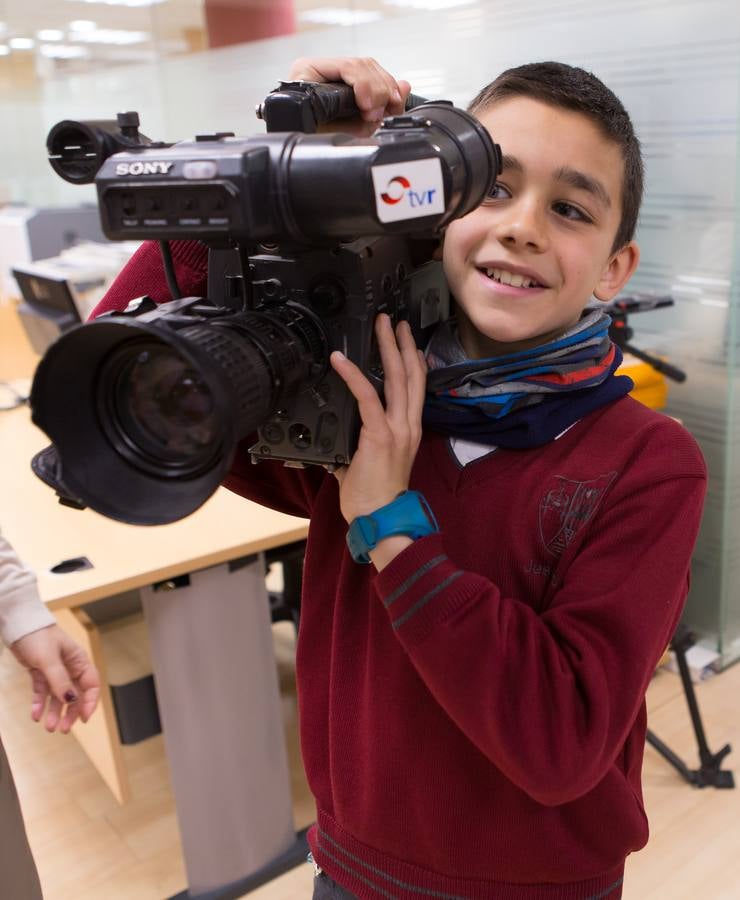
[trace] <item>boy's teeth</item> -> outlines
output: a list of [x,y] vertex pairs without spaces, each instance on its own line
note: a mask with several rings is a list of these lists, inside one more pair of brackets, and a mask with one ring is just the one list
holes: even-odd
[[504,284],[517,287],[522,287],[529,288],[537,283],[531,278],[496,268],[487,268],[486,272],[489,278],[492,278],[498,282]]

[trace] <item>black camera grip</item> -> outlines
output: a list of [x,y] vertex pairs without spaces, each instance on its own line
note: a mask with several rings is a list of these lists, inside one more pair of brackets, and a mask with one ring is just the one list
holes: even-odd
[[[297,81],[295,82],[281,82],[277,89],[269,94],[265,100],[258,108],[258,117],[264,119],[268,132],[281,131],[298,131],[306,133],[315,133],[318,127],[337,120],[358,117],[360,111],[355,101],[354,88],[342,82],[318,83]],[[405,109],[409,110],[429,101],[411,93],[406,102]]]
[[[317,126],[341,119],[356,117],[361,113],[355,101],[354,88],[342,82],[318,83],[312,85],[312,106]],[[404,106],[407,111],[428,101],[426,99],[410,93]]]
[[359,109],[355,101],[354,90],[350,85],[340,82],[338,83],[317,83],[312,85],[312,108],[317,126],[325,124],[339,119],[352,118],[359,115]]

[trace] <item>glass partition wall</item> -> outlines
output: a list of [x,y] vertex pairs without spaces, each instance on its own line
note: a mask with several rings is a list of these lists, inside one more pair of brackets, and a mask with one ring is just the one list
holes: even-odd
[[629,289],[671,293],[675,306],[631,317],[635,345],[669,359],[688,373],[686,383],[670,385],[668,412],[680,418],[700,442],[710,470],[709,496],[693,567],[693,583],[685,621],[728,662],[740,656],[740,423],[738,307],[740,303],[738,124],[740,117],[740,21],[735,0],[623,0],[565,0],[555,5],[546,0],[358,0],[354,2],[307,0],[62,0],[30,4],[15,0],[0,0],[0,107],[5,136],[0,148],[0,197],[39,206],[94,200],[92,188],[73,188],[52,175],[45,158],[45,134],[60,118],[113,118],[118,111],[134,109],[140,113],[143,132],[156,139],[175,140],[210,131],[261,132],[253,108],[287,71],[292,58],[310,55],[369,55],[412,83],[415,93],[464,103],[505,67],[535,60],[557,59],[584,66],[603,78],[625,101],[643,144],[647,170],[647,191],[639,231],[643,262]]

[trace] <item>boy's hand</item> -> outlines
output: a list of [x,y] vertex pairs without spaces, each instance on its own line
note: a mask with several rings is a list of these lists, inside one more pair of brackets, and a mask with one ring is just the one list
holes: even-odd
[[331,123],[318,130],[342,131],[364,136],[372,134],[385,116],[404,113],[406,99],[412,88],[407,81],[395,79],[372,58],[300,58],[292,64],[288,79],[322,83],[331,82],[343,82],[353,87],[356,101],[361,117],[356,120],[343,120],[339,123]]
[[63,733],[67,734],[78,717],[86,723],[96,708],[100,692],[100,679],[97,671],[82,648],[57,625],[52,625],[30,633],[12,644],[10,649],[22,665],[29,669],[32,686],[31,714],[34,721],[41,721],[47,703],[45,725],[47,731],[52,732],[58,728]]
[[357,400],[362,423],[357,450],[349,466],[339,470],[336,474],[340,484],[340,506],[343,517],[349,523],[358,516],[371,513],[390,502],[400,493],[408,489],[411,470],[420,443],[422,431],[421,420],[426,388],[426,364],[423,354],[417,349],[408,322],[399,323],[395,336],[388,315],[382,314],[377,317],[375,326],[384,372],[385,409],[373,386],[357,366],[336,350],[331,356],[331,364]]

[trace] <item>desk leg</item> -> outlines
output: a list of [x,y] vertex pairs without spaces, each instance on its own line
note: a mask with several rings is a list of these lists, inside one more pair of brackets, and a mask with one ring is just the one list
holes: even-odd
[[244,880],[290,850],[295,844],[288,766],[262,556],[232,571],[228,563],[191,574],[188,578],[140,591],[150,636],[155,683],[174,792],[189,889],[182,897],[219,896],[218,889]]
[[82,646],[98,669],[101,679],[101,693],[98,708],[86,724],[79,722],[73,725],[72,732],[119,803],[124,804],[130,799],[131,793],[128,776],[123,755],[114,706],[106,670],[106,665],[98,629],[83,609],[59,609],[55,613],[59,625]]

